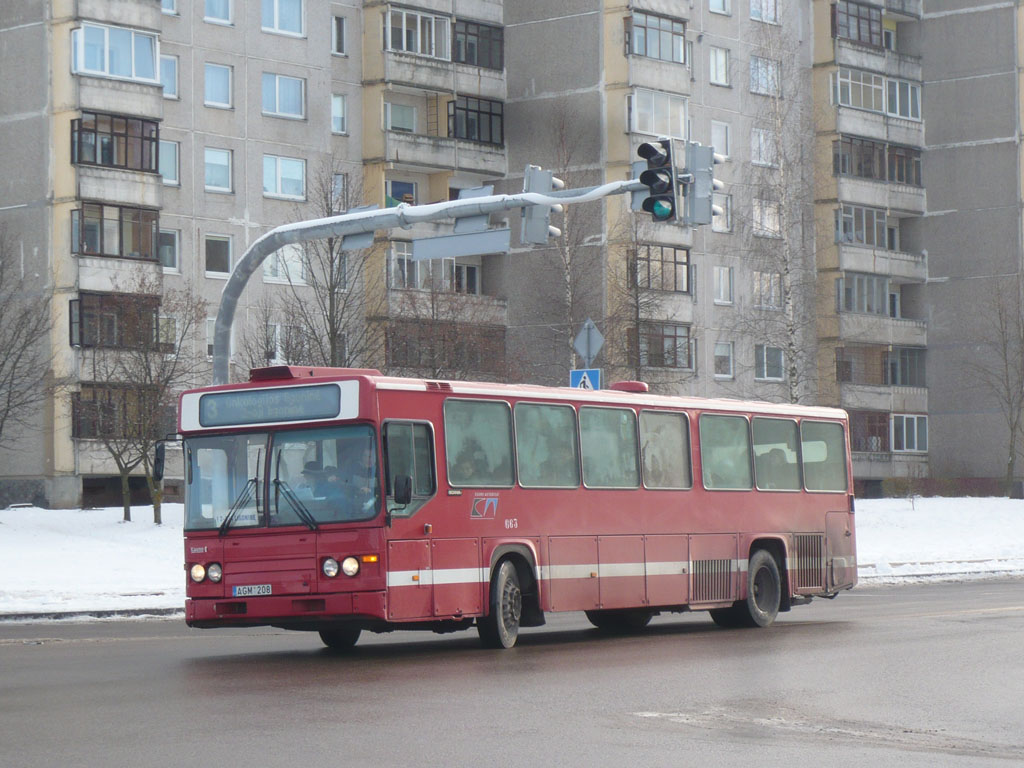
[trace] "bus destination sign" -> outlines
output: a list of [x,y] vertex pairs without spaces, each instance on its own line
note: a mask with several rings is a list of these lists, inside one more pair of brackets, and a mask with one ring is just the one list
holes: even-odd
[[199,401],[199,424],[203,427],[210,427],[318,420],[338,418],[341,410],[341,394],[339,385],[332,383],[315,385],[255,390],[238,390],[203,394]]

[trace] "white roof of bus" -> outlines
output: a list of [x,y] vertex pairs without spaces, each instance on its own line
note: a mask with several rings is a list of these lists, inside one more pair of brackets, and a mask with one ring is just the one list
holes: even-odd
[[704,398],[685,396],[672,396],[610,389],[590,390],[522,384],[509,384],[447,380],[429,380],[372,375],[368,377],[378,389],[404,391],[441,391],[455,395],[483,395],[545,400],[565,400],[599,404],[644,405],[655,407],[668,407],[737,412],[751,412],[836,419],[846,419],[846,412],[838,408],[718,398]]

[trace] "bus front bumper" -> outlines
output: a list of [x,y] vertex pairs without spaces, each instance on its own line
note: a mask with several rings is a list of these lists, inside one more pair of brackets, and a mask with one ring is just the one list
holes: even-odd
[[190,627],[205,628],[232,626],[246,626],[304,624],[350,618],[383,621],[386,617],[386,599],[384,591],[370,592],[267,596],[244,598],[188,598],[185,605],[186,623]]

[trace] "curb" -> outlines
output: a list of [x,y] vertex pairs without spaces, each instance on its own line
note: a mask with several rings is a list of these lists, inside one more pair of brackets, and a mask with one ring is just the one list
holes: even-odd
[[161,609],[122,609],[100,610],[72,611],[65,612],[57,611],[30,613],[0,613],[0,623],[9,622],[60,620],[81,618],[98,619],[149,617],[165,617],[184,616],[184,608],[163,608]]

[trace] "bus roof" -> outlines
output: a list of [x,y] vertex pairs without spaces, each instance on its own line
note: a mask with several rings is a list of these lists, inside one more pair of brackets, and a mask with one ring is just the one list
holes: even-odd
[[508,397],[523,399],[571,401],[607,405],[637,405],[705,410],[760,413],[846,420],[847,413],[839,408],[723,398],[660,395],[638,390],[644,387],[632,381],[621,389],[588,390],[528,384],[507,384],[492,382],[423,379],[387,376],[375,369],[341,368],[298,366],[275,366],[251,370],[249,383],[203,388],[189,392],[205,392],[264,386],[275,386],[363,378],[379,390],[441,392],[453,395]]

